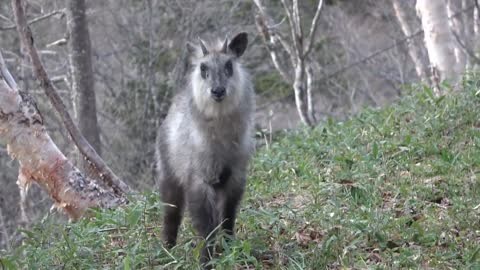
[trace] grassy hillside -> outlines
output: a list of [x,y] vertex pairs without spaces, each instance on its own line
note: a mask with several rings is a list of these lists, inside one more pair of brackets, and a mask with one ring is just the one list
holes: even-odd
[[[415,88],[413,94],[384,109],[378,110],[366,109],[360,115],[346,122],[329,121],[312,130],[297,130],[274,135],[274,141],[257,152],[251,171],[248,188],[237,224],[237,239],[230,244],[220,239],[218,244],[224,247],[224,252],[214,261],[217,269],[370,269],[480,269],[480,94],[475,81],[466,80],[464,91],[436,99],[429,89]],[[2,265],[8,268],[51,269],[162,269],[161,265],[167,265],[167,269],[196,269],[200,249],[195,247],[196,239],[188,219],[182,228],[178,246],[168,252],[159,242],[161,206],[156,193],[146,194],[123,210],[93,212],[92,217],[73,224],[65,225],[48,216],[32,229],[23,232],[23,244],[10,254],[0,253]]]

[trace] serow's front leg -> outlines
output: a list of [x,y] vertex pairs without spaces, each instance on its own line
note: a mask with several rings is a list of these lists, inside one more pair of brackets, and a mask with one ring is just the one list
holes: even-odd
[[168,179],[161,182],[160,185],[161,200],[165,203],[163,221],[164,219],[164,225],[162,234],[165,245],[169,248],[171,248],[176,245],[176,241],[179,227],[181,223],[183,215],[184,201],[184,196],[183,189],[173,180]]
[[244,187],[238,187],[234,190],[232,190],[225,195],[225,201],[223,209],[223,219],[222,228],[226,234],[233,238],[234,234],[234,229],[236,218],[237,213],[244,191]]
[[210,260],[213,254],[213,247],[212,243],[215,238],[215,231],[219,223],[219,214],[216,205],[216,193],[213,187],[207,183],[198,181],[192,184],[188,191],[188,205],[194,228],[195,228],[199,235],[205,239],[206,243],[202,251],[200,261],[203,266]]

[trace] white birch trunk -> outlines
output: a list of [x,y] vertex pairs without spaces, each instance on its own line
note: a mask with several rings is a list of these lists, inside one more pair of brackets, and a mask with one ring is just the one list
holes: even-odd
[[[455,56],[455,41],[451,31],[448,19],[447,9],[444,1],[417,0],[416,7],[419,16],[422,22],[422,28],[424,29],[425,39],[425,43],[428,53],[431,66],[435,70],[440,80],[449,80],[456,83],[460,73],[460,69]],[[435,77],[432,81],[436,81]]]
[[304,83],[305,72],[303,60],[301,60],[302,62],[296,64],[295,71],[295,78],[293,86],[294,90],[296,106],[297,106],[297,110],[299,114],[301,121],[308,126],[312,126],[314,124],[309,120],[311,120],[308,116],[308,105],[305,86]]

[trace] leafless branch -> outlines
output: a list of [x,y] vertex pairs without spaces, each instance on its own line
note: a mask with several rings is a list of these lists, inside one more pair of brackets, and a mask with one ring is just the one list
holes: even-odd
[[290,45],[286,40],[281,33],[274,33],[275,36],[274,37],[278,40],[280,44],[286,52],[288,54],[290,61],[292,65],[295,65],[296,61],[294,58],[294,54]]
[[[291,82],[291,77],[285,69],[285,65],[281,62],[278,49],[276,46],[274,38],[270,32],[268,26],[265,22],[269,19],[264,11],[262,16],[262,11],[261,11],[256,17],[256,23],[258,30],[262,37],[271,57],[273,63],[283,80],[287,82]],[[258,4],[257,6],[261,7],[260,0],[253,0]]]
[[8,22],[12,23],[12,20],[11,22],[10,18],[7,17],[1,14],[0,15],[0,19],[2,19]]
[[62,46],[66,45],[68,41],[67,38],[61,38],[61,39],[54,41],[46,45],[47,48],[55,46]]
[[[29,25],[42,21],[58,14],[60,14],[64,15],[65,13],[66,12],[62,9],[63,10],[56,10],[38,17],[31,20],[27,22],[27,25]],[[0,31],[9,30],[14,30],[16,27],[15,23],[11,25],[3,27],[0,27]]]
[[310,27],[310,31],[306,41],[306,46],[304,51],[304,55],[307,56],[310,52],[313,46],[314,41],[318,24],[318,19],[319,21],[321,11],[323,6],[323,0],[319,0],[318,6]]
[[293,16],[292,12],[288,6],[288,5],[286,2],[286,0],[281,0],[283,6],[289,22],[291,33],[293,44],[294,49],[295,47],[295,58],[300,55],[297,54],[298,50],[298,46],[299,46],[297,38],[297,30],[294,17]]
[[296,28],[296,34],[299,36],[296,38],[303,38],[303,31],[300,16],[298,0],[293,0],[293,4],[292,5],[293,9],[293,13],[292,13],[294,20]]
[[18,91],[18,87],[16,83],[6,66],[4,59],[0,51],[0,74],[6,82],[11,89]]
[[59,114],[75,144],[76,144],[81,153],[90,161],[98,174],[103,181],[114,190],[116,194],[125,194],[131,192],[130,187],[123,182],[105,163],[84,137],[81,133],[71,117],[61,98],[50,80],[34,45],[34,40],[30,29],[27,24],[23,7],[21,0],[12,0],[12,4],[14,12],[17,29],[21,40],[31,58],[35,74],[37,78],[40,82],[47,96]]
[[457,43],[459,44],[462,49],[477,65],[480,64],[480,58],[476,56],[475,52],[465,44],[459,36],[457,32],[452,29],[452,33],[455,38]]

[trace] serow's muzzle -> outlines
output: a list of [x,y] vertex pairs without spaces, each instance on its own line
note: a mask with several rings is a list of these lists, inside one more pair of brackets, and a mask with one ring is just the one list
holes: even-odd
[[222,86],[218,87],[212,88],[211,93],[213,99],[218,102],[222,101],[225,96],[226,92],[226,91],[225,87],[220,87]]

